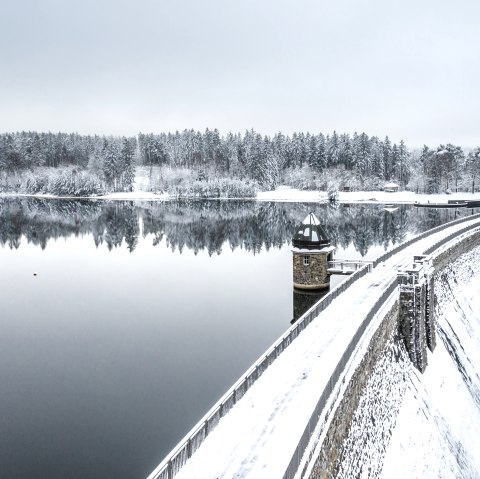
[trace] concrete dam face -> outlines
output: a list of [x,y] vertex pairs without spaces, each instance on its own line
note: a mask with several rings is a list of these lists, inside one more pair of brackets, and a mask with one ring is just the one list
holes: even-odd
[[447,478],[480,478],[480,457],[478,453],[480,436],[480,245],[455,258],[444,258],[436,265],[435,280],[435,309],[437,344],[433,353],[428,350],[428,366],[422,374],[411,362],[404,341],[398,330],[398,303],[394,305],[371,341],[368,352],[346,388],[344,395],[330,423],[318,457],[307,475],[311,478],[335,477],[344,478],[360,477],[371,478],[417,478],[424,477]]

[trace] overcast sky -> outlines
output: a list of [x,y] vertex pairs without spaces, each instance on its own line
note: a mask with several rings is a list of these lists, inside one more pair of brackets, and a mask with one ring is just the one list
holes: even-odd
[[365,133],[398,141],[403,138],[410,147],[451,142],[464,146],[480,146],[480,0],[467,0],[191,0],[0,0],[0,37],[2,52],[0,59],[0,131],[28,130],[131,135],[148,132],[217,128],[223,133],[253,128],[265,134],[295,131]]

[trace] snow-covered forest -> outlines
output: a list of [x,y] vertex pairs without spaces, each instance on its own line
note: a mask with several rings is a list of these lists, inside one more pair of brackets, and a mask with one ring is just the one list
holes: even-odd
[[25,132],[0,134],[0,192],[8,192],[34,194],[47,193],[65,196],[88,196],[121,191],[132,191],[133,187],[157,193],[167,192],[176,197],[253,197],[256,191],[273,189],[281,183],[297,188],[327,191],[328,188],[349,188],[353,190],[369,190],[380,189],[386,181],[396,181],[401,188],[423,193],[434,193],[452,191],[476,191],[480,167],[480,147],[465,152],[460,146],[449,144],[432,147],[424,146],[422,151],[409,150],[404,142],[392,143],[387,136],[384,140],[365,134],[325,134],[295,133],[290,136],[279,133],[270,138],[252,130],[239,134],[229,133],[223,137],[216,129],[203,132],[188,130],[174,133],[140,134],[135,138],[95,136],[84,136],[76,134]]

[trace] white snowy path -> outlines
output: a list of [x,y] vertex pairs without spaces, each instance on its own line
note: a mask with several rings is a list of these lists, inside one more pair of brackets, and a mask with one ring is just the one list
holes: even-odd
[[267,370],[225,417],[221,419],[216,428],[175,477],[179,479],[240,478],[282,478],[312,412],[336,365],[358,327],[381,294],[395,278],[398,266],[411,263],[414,254],[419,254],[444,237],[473,223],[480,224],[480,220],[474,220],[450,227],[421,240],[395,255],[356,282],[313,321]]

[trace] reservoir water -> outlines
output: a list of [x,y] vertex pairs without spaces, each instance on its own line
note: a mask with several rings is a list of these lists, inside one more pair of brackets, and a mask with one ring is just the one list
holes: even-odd
[[406,205],[387,210],[381,205],[346,205],[337,207],[295,203],[228,202],[148,203],[1,198],[0,211],[0,476],[11,479],[42,478],[76,478],[129,479],[146,477],[211,406],[290,324],[294,308],[290,241],[297,226],[311,210],[321,219],[337,248],[336,257],[371,259],[408,237],[472,211],[416,209]]

